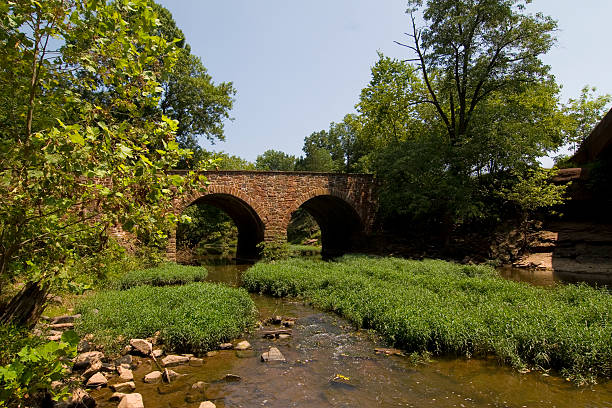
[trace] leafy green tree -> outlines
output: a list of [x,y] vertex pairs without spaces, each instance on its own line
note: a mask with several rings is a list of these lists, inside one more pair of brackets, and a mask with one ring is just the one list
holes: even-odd
[[295,156],[289,155],[283,152],[269,149],[262,154],[257,156],[255,164],[255,168],[258,170],[273,171],[294,171],[297,160]]
[[[191,154],[179,148],[175,138],[176,122],[158,113],[153,116],[163,90],[160,85],[177,57],[176,46],[153,34],[157,25],[156,15],[146,0],[20,0],[0,4],[1,81],[0,92],[3,96],[15,89],[13,102],[4,106],[0,145],[0,290],[19,279],[24,286],[0,312],[0,321],[27,325],[35,322],[42,310],[49,288],[68,267],[80,257],[99,251],[105,245],[108,230],[118,224],[135,235],[146,234],[156,243],[162,243],[166,236],[165,232],[177,221],[171,211],[173,197],[194,185],[199,176],[190,173],[184,177],[166,174],[181,159]],[[52,49],[52,44],[59,44],[59,49]]]
[[[499,190],[517,182],[516,174],[528,174],[531,168],[539,167],[538,158],[557,149],[563,142],[563,116],[558,103],[558,87],[539,58],[554,44],[553,31],[557,24],[547,16],[523,14],[525,1],[513,0],[469,1],[465,0],[434,0],[426,2],[417,0],[408,2],[412,25],[409,35],[411,42],[403,45],[413,52],[413,57],[404,62],[381,56],[372,71],[372,81],[362,92],[358,108],[363,128],[359,136],[371,152],[366,156],[384,183],[381,203],[388,216],[404,216],[421,219],[427,224],[445,225],[447,229],[466,221],[499,216],[503,202],[498,195]],[[427,25],[418,29],[415,18],[419,11]]]
[[[473,118],[481,106],[492,94],[516,93],[549,79],[549,67],[543,64],[539,57],[547,52],[554,43],[553,32],[556,28],[556,21],[540,14],[533,15],[522,13],[529,0],[490,0],[484,1],[462,0],[431,0],[424,4],[423,0],[408,0],[408,10],[413,24],[409,35],[411,44],[401,44],[413,52],[413,58],[408,61],[414,63],[427,90],[426,98],[413,102],[417,104],[431,104],[435,109],[439,120],[444,127],[449,144],[456,147],[477,134],[472,127]],[[421,12],[427,26],[422,28],[416,27],[415,12]]]
[[568,103],[565,107],[565,113],[567,118],[566,129],[566,143],[570,144],[573,148],[574,154],[579,146],[589,135],[605,114],[612,101],[612,96],[609,94],[595,96],[597,88],[586,86],[582,88],[580,95],[577,99],[569,99]]
[[337,166],[332,157],[332,155],[327,149],[320,147],[311,147],[305,157],[301,157],[296,164],[296,170],[301,171],[324,172],[333,172],[337,170]]

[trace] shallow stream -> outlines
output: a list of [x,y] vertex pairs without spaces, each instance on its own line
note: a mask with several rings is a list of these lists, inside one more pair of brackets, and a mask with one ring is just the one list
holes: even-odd
[[[452,358],[438,358],[426,364],[414,365],[408,357],[376,354],[373,349],[387,345],[373,333],[354,329],[351,324],[332,314],[321,312],[303,303],[252,294],[262,321],[277,315],[297,318],[291,337],[284,339],[264,339],[259,331],[254,331],[245,337],[253,347],[252,352],[220,351],[216,356],[206,357],[203,367],[178,366],[172,369],[185,375],[169,385],[144,384],[142,377],[155,369],[147,359],[134,371],[137,392],[141,393],[146,407],[198,407],[200,401],[211,400],[219,407],[524,407],[612,407],[612,381],[598,385],[578,387],[557,376],[539,372],[521,374],[492,360]],[[248,266],[227,265],[223,266],[208,266],[210,281],[239,286],[241,274]],[[262,363],[259,356],[271,346],[277,347],[288,360],[284,363]],[[117,402],[107,402],[111,394],[109,389],[101,389],[93,394],[101,407],[116,407]],[[192,385],[200,381],[207,383],[203,390],[193,390]],[[226,378],[227,373],[239,376]]]

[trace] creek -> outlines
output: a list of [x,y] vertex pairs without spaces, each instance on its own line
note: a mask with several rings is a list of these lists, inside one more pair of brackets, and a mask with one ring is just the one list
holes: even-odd
[[[376,354],[374,348],[388,346],[373,332],[355,329],[351,324],[336,315],[319,311],[302,302],[252,294],[262,321],[276,315],[297,318],[291,337],[283,339],[265,339],[257,329],[245,337],[254,349],[242,352],[227,350],[206,358],[202,367],[179,366],[172,369],[184,375],[169,385],[145,384],[142,380],[145,374],[156,369],[146,359],[134,372],[137,389],[143,396],[145,407],[198,407],[201,400],[211,400],[219,407],[493,407],[598,407],[612,407],[612,381],[602,384],[578,387],[553,373],[533,372],[521,374],[511,368],[499,365],[495,359],[441,358],[435,356],[432,362],[415,364],[406,356]],[[242,273],[249,265],[207,265],[210,281],[240,287]],[[271,346],[277,347],[288,360],[283,363],[263,363],[259,356]],[[95,392],[94,396],[101,407],[117,407],[115,402],[107,402],[111,393],[107,388]],[[193,390],[191,385],[200,381],[208,384],[201,390]],[[239,377],[226,377],[227,373]]]

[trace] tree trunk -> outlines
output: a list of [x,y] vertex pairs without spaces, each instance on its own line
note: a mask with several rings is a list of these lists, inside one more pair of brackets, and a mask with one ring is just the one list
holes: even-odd
[[48,286],[42,286],[37,282],[28,282],[18,294],[16,294],[0,313],[0,322],[6,324],[13,324],[18,326],[33,327],[36,323],[44,310],[48,290]]

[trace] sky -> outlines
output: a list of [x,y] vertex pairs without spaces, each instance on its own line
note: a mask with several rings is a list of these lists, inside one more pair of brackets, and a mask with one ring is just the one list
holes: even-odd
[[[360,92],[370,81],[370,70],[378,58],[378,50],[388,56],[403,59],[411,57],[407,50],[393,42],[406,40],[404,33],[411,27],[404,0],[157,0],[169,10],[191,46],[192,53],[200,57],[216,83],[232,81],[237,91],[231,121],[225,123],[226,141],[211,145],[203,141],[205,149],[225,152],[253,161],[260,154],[269,149],[280,150],[297,156],[302,155],[303,139],[313,132],[328,128],[331,122],[339,122],[347,113],[354,113]],[[543,59],[562,86],[561,99],[576,98],[585,84],[597,87],[600,94],[612,93],[612,52],[609,17],[612,13],[612,0],[534,0],[528,10],[551,16],[558,21],[557,44]]]

